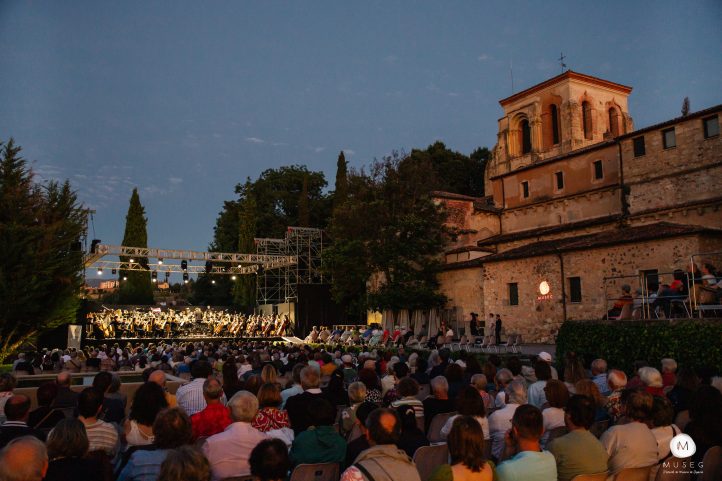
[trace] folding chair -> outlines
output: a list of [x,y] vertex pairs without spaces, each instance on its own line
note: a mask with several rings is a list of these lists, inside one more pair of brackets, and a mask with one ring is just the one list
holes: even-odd
[[340,468],[338,463],[319,463],[317,464],[301,464],[296,467],[291,474],[289,481],[338,481],[340,477]]
[[452,412],[450,413],[441,413],[434,416],[431,420],[429,427],[428,434],[428,438],[430,443],[436,443],[444,441],[441,435],[441,430],[449,418],[456,415],[456,412]]
[[427,481],[433,472],[438,466],[448,463],[448,447],[446,443],[442,443],[429,446],[424,446],[417,449],[414,454],[413,459],[419,473],[421,481]]

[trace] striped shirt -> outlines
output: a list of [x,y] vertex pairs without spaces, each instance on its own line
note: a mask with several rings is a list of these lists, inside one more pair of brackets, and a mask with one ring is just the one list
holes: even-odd
[[397,400],[396,400],[391,403],[391,407],[398,410],[401,407],[405,406],[409,406],[413,407],[415,415],[418,419],[424,417],[424,409],[422,401],[413,396],[408,396]]
[[[178,388],[176,395],[178,406],[184,410],[189,417],[205,409],[207,404],[203,395],[203,385],[206,379],[202,378],[195,378],[190,382]],[[224,393],[221,398],[221,402],[224,406],[226,403],[226,397]]]
[[104,451],[112,460],[119,451],[119,438],[117,430],[111,423],[107,423],[101,420],[97,420],[91,424],[81,419],[84,422],[89,443],[89,451]]

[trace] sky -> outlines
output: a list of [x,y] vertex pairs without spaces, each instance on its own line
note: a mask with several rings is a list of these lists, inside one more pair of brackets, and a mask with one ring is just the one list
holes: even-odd
[[149,247],[205,250],[212,239],[214,223],[224,201],[235,197],[234,185],[269,168],[298,163],[324,172],[332,190],[338,153],[343,150],[352,167],[360,167],[395,150],[423,148],[440,139],[450,148],[468,154],[479,146],[493,147],[502,110],[497,101],[512,94],[511,71],[516,92],[561,73],[560,53],[570,69],[634,87],[628,105],[637,129],[678,116],[684,96],[689,96],[693,112],[722,103],[722,4],[719,0],[634,2],[438,1],[291,2],[271,1],[0,1],[0,140],[15,138],[40,181],[69,179],[83,204],[96,210],[89,235],[109,244],[121,244],[130,191],[137,186],[148,217]]

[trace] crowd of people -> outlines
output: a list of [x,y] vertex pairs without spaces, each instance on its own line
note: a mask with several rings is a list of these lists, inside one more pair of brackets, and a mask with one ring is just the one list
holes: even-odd
[[[141,370],[143,381],[129,400],[123,396],[116,363],[94,374],[92,384],[79,391],[71,389],[71,372],[61,368],[54,379],[37,388],[37,408],[31,410],[31,399],[15,391],[15,378],[10,374],[0,374],[0,415],[6,420],[0,427],[0,480],[113,480],[214,481],[253,474],[259,481],[284,480],[299,465],[311,463],[337,463],[341,481],[570,480],[580,474],[607,473],[612,476],[627,468],[650,467],[651,475],[670,454],[669,440],[681,431],[690,435],[698,446],[693,460],[699,464],[710,447],[722,445],[722,379],[714,370],[678,366],[673,359],[663,359],[656,367],[640,361],[632,373],[610,368],[604,358],[587,362],[571,353],[557,369],[550,354],[543,352],[529,362],[518,357],[490,355],[482,365],[475,355],[465,352],[455,361],[447,348],[427,352],[399,349],[356,352],[342,348],[332,352],[308,345],[288,346],[259,342],[218,341],[137,345],[128,349],[128,365]],[[417,449],[445,442],[449,460],[427,473],[413,460]],[[172,394],[167,388],[168,374],[189,379]],[[108,348],[114,363],[125,358],[119,347]]]
[[292,322],[287,314],[281,315],[246,314],[216,309],[187,308],[180,310],[158,308],[145,309],[105,309],[101,311],[87,313],[86,336],[90,339],[184,338],[231,337],[265,337],[287,335],[293,331]]

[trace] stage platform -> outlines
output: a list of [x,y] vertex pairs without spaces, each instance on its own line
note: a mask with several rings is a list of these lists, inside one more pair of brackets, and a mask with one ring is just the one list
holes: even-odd
[[82,339],[82,346],[112,345],[118,343],[121,347],[128,343],[135,345],[142,343],[146,344],[163,344],[197,342],[221,342],[226,341],[249,342],[275,342],[294,343],[303,342],[299,339],[294,337],[272,336],[244,337],[227,336],[225,337],[221,336],[217,337],[213,336],[194,336],[190,337],[171,337],[173,338],[164,337],[126,338]]

